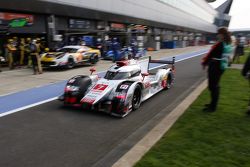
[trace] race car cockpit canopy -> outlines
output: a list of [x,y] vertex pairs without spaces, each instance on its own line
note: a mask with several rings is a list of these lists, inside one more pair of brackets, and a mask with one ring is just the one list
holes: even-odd
[[141,69],[139,65],[138,64],[123,62],[127,64],[125,65],[120,65],[122,64],[117,65],[117,64],[112,66],[107,72],[104,78],[108,80],[118,80],[127,79],[135,76],[135,72],[136,73],[139,75],[141,73]]

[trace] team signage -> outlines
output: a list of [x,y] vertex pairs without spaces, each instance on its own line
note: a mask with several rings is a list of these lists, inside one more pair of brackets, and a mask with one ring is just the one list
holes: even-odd
[[125,24],[117,23],[110,23],[110,30],[115,31],[126,31],[126,25]]
[[69,19],[69,28],[76,29],[95,29],[95,25],[93,21],[81,19]]

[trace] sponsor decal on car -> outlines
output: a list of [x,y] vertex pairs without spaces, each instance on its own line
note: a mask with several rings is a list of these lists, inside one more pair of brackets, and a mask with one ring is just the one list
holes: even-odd
[[85,98],[81,100],[81,103],[85,103],[92,104],[94,103],[95,99],[87,98]]
[[93,86],[95,87],[91,90],[97,92],[102,92],[109,86],[105,84],[98,84],[95,86]]

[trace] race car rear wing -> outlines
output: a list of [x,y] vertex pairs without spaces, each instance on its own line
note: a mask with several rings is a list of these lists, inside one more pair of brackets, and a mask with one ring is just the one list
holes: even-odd
[[149,56],[149,63],[153,63],[164,64],[170,64],[174,65],[175,63],[175,57],[172,58],[172,61],[162,60],[152,60],[151,56]]
[[144,73],[148,73],[149,69],[149,64],[151,63],[164,64],[164,65],[159,66],[161,67],[165,65],[169,65],[168,64],[172,65],[172,70],[176,69],[175,68],[175,57],[172,58],[172,61],[160,60],[152,60],[151,56],[145,56],[138,59],[138,64],[139,64],[141,68],[141,72]]
[[[168,61],[170,60],[152,60],[151,56],[149,56],[149,64],[152,63],[163,64],[168,65],[172,65],[171,68],[174,72],[175,70],[175,57],[172,57],[172,60]],[[149,65],[148,66],[149,68]]]

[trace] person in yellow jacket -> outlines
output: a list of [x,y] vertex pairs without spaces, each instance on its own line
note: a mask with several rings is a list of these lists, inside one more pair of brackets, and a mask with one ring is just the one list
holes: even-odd
[[37,58],[38,70],[40,74],[43,73],[43,69],[42,68],[40,55],[41,53],[41,43],[40,38],[37,38],[36,42],[37,52]]
[[21,41],[19,46],[20,52],[20,60],[19,64],[22,65],[24,64],[25,50],[25,42],[24,38],[21,38]]
[[26,38],[25,49],[25,53],[27,56],[27,63],[28,67],[30,67],[31,69],[32,65],[31,52],[30,50],[31,38]]
[[14,68],[13,63],[13,57],[16,50],[17,50],[13,43],[14,42],[13,39],[9,39],[8,42],[7,46],[6,44],[8,55],[8,61],[9,69],[13,69]]

